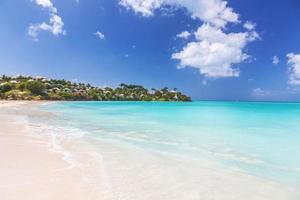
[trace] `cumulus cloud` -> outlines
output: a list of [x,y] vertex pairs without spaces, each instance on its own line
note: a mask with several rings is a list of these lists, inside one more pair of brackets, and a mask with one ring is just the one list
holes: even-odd
[[161,6],[162,2],[161,0],[120,0],[119,4],[124,7],[128,9],[132,9],[135,13],[143,14],[141,15],[148,17],[146,16],[151,16],[153,15],[153,11]]
[[233,9],[227,6],[227,1],[219,0],[120,0],[119,4],[127,9],[131,9],[135,12],[147,17],[153,15],[156,9],[161,8],[167,5],[180,8],[186,8],[193,18],[197,18],[203,21],[208,22],[214,25],[219,27],[223,27],[229,22],[234,22],[234,23],[238,22],[238,14],[233,11]]
[[46,8],[49,10],[50,18],[48,23],[44,22],[37,24],[31,24],[28,28],[28,35],[30,36],[36,41],[38,40],[38,36],[40,31],[46,31],[50,32],[54,35],[56,36],[61,34],[65,36],[66,32],[63,27],[64,27],[64,23],[62,19],[57,13],[57,9],[56,9],[51,1],[52,0],[35,0],[36,4],[44,8]]
[[[198,69],[200,73],[208,77],[216,78],[225,77],[236,77],[240,74],[239,69],[235,68],[235,65],[245,61],[249,56],[243,51],[248,43],[259,39],[259,35],[255,30],[255,24],[247,21],[244,26],[247,30],[246,32],[232,33],[225,32],[227,23],[239,23],[239,15],[230,7],[228,5],[227,1],[221,0],[120,0],[120,5],[135,12],[147,17],[154,15],[155,10],[170,6],[173,8],[183,8],[190,14],[192,18],[201,20],[203,23],[194,34],[196,39],[193,41],[186,44],[181,51],[172,53],[172,58],[179,60],[180,64],[179,67],[192,67]],[[188,33],[183,32],[176,37],[186,38],[190,36]]]
[[274,65],[278,65],[280,62],[280,60],[278,56],[273,56],[272,61],[272,62]]
[[189,13],[191,14],[192,18],[197,18],[205,22],[212,24],[217,27],[222,27],[226,26],[227,23],[232,22],[230,23],[235,23],[239,22],[238,18],[239,18],[238,14],[233,11],[233,9],[227,6],[227,1],[219,0],[196,0],[198,1],[192,0],[164,0],[165,4],[173,5],[186,8]]
[[250,56],[243,52],[243,50],[247,43],[256,39],[256,37],[253,33],[249,32],[241,33],[225,33],[221,30],[209,24],[203,24],[195,33],[196,41],[188,43],[181,51],[173,54],[171,58],[180,60],[180,67],[185,67],[187,66],[195,68],[199,70],[201,74],[206,75],[204,76],[213,78],[228,77],[238,77],[240,73],[238,69],[234,68],[233,65],[240,63],[244,61]]
[[300,85],[300,54],[288,53],[290,54],[287,54],[289,70],[289,84],[294,85]]
[[184,31],[176,35],[178,38],[187,39],[190,37],[191,33],[187,31]]
[[53,14],[52,14],[50,18],[49,23],[42,22],[41,24],[34,24],[36,25],[31,24],[28,29],[28,34],[37,41],[38,37],[39,31],[48,31],[52,33],[53,35],[57,35],[61,34],[65,35],[66,33],[66,32],[63,28],[64,24],[60,16]]
[[57,9],[54,7],[52,2],[50,1],[52,0],[36,0],[36,2],[35,0],[36,4],[42,7],[49,9],[49,11],[53,13],[57,13]]
[[98,31],[93,34],[95,35],[100,39],[102,40],[105,39],[105,36],[102,32]]

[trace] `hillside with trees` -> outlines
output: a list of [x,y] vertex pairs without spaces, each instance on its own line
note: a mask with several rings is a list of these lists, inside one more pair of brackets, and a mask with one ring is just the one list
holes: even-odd
[[104,87],[106,88],[92,86],[89,84],[70,82],[72,81],[50,79],[43,77],[20,76],[12,77],[4,75],[0,77],[0,99],[5,100],[49,100],[82,101],[191,101],[191,98],[183,94],[176,89],[170,90],[166,87],[159,90],[153,89],[149,90],[139,85],[133,85],[121,84],[116,88]]

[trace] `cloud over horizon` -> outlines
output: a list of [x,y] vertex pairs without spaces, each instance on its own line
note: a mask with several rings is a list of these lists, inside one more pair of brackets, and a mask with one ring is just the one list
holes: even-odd
[[288,53],[287,56],[288,61],[287,63],[289,67],[288,71],[289,75],[289,79],[288,83],[291,85],[300,85],[300,54]]
[[271,94],[270,91],[267,91],[261,88],[254,88],[252,91],[252,95],[256,97],[263,97],[267,96]]

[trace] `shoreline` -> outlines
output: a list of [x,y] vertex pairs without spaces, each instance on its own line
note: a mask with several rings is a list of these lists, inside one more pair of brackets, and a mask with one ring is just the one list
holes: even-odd
[[157,152],[144,150],[131,144],[120,144],[119,142],[107,140],[92,140],[88,141],[101,152],[110,179],[110,183],[117,192],[113,190],[118,195],[116,199],[137,199],[150,200],[154,199],[165,200],[185,200],[208,199],[241,200],[239,199],[252,200],[298,200],[300,197],[300,192],[297,188],[252,175],[237,169],[222,168],[211,161],[205,160],[191,159],[184,156],[173,155]]
[[[12,102],[0,104],[0,127],[1,125],[0,135],[0,200],[35,200],[72,199],[76,200],[85,199],[91,200],[96,199],[103,199],[104,193],[103,189],[102,176],[100,169],[102,165],[93,157],[85,153],[86,149],[84,144],[80,144],[73,146],[69,145],[70,150],[76,146],[76,150],[73,155],[77,157],[78,161],[84,157],[84,161],[87,162],[86,167],[79,163],[75,166],[70,165],[64,158],[63,152],[55,151],[52,147],[48,137],[34,132],[27,121],[26,116],[28,113],[33,114],[31,108],[24,110],[24,106],[28,103]],[[93,171],[95,178],[89,180],[85,180],[89,170]],[[39,102],[31,102],[29,107],[41,105]]]
[[[90,137],[74,138],[60,141],[64,148],[61,152],[52,148],[50,140],[52,136],[48,129],[44,129],[37,124],[33,129],[26,117],[30,114],[37,116],[45,114],[37,109],[32,109],[46,102],[10,102],[0,103],[0,156],[0,200],[19,200],[25,197],[29,200],[68,199],[107,200],[150,200],[154,199],[161,200],[176,200],[213,199],[236,200],[242,199],[249,200],[283,200],[298,200],[300,196],[299,190],[237,171],[219,168],[208,163],[195,161],[146,151],[133,146],[120,145],[119,143],[95,139]],[[67,152],[75,163],[68,162],[64,157]]]

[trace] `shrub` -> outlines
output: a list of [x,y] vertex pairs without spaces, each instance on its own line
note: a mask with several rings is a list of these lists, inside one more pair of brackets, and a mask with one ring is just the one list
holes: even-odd
[[92,100],[99,100],[100,99],[100,95],[98,91],[93,89],[88,92],[88,97]]
[[18,90],[9,90],[11,91],[7,91],[4,96],[6,100],[7,99],[22,100],[30,100],[31,98],[28,92],[22,92]]
[[63,97],[62,97],[58,94],[54,92],[52,92],[48,94],[48,99],[51,100],[63,100]]
[[44,84],[42,82],[38,81],[30,81],[32,82],[27,82],[26,85],[26,89],[29,90],[32,94],[37,95],[43,95],[45,94],[45,90],[46,88]]
[[25,82],[22,82],[17,85],[17,89],[21,90],[19,91],[24,91],[26,89],[26,85]]
[[72,94],[71,92],[65,92],[63,91],[59,93],[59,96],[61,96],[63,100],[72,100],[73,95]]
[[5,93],[12,90],[13,88],[13,86],[9,83],[3,83],[5,84],[1,84],[0,87],[0,91],[1,93]]

